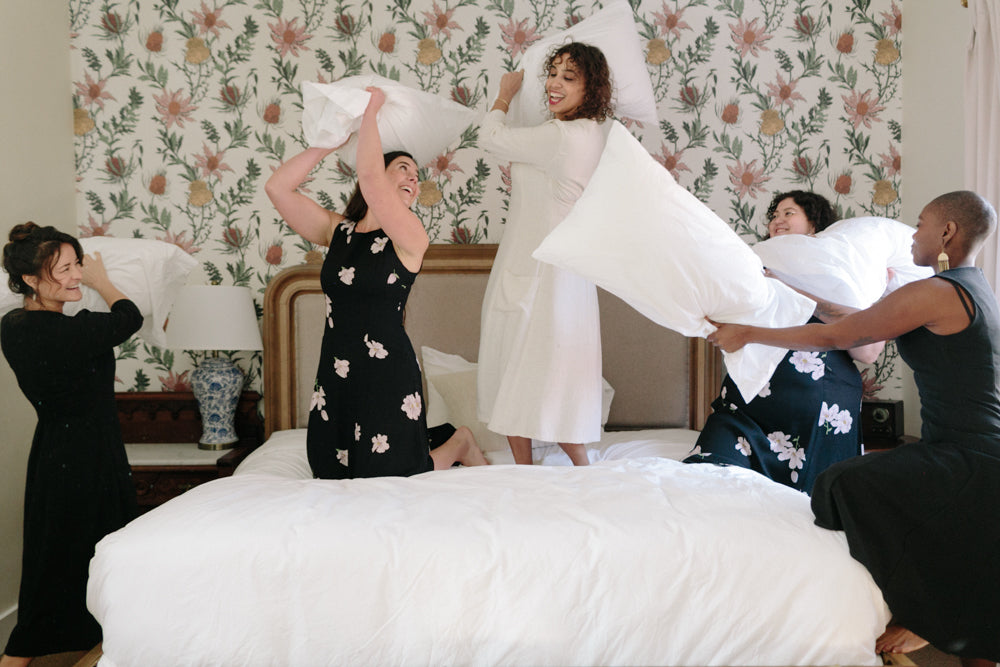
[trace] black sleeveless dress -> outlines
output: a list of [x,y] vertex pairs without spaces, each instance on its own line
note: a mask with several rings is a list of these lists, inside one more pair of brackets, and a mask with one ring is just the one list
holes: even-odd
[[974,310],[970,326],[955,335],[938,336],[923,327],[903,335],[897,341],[901,357],[912,369],[921,400],[922,441],[836,464],[818,477],[811,499],[818,526],[845,531],[852,555],[867,567],[883,593],[896,622],[944,651],[965,657],[1000,660],[1000,321],[996,299],[979,269],[966,266],[937,274],[971,296]]
[[123,299],[114,303],[109,314],[83,310],[73,317],[54,312],[17,309],[4,316],[0,328],[1,346],[23,392],[37,413],[38,421],[29,453],[25,494],[23,556],[17,622],[4,652],[9,656],[28,657],[93,648],[101,639],[101,628],[85,606],[88,569],[97,541],[123,526],[137,514],[136,494],[122,439],[114,393],[115,361],[114,348],[129,338],[143,323],[141,312],[131,301]]
[[396,255],[393,244],[382,230],[363,233],[355,231],[355,223],[347,220],[336,228],[321,273],[321,284],[327,300],[327,313],[318,370],[309,415],[306,451],[315,477],[333,479],[387,476],[407,476],[432,470],[420,372],[414,351],[403,325],[403,311],[416,274],[405,268]]

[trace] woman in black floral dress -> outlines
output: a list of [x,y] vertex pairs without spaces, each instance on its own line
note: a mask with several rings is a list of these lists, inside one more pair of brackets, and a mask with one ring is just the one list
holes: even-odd
[[[712,402],[713,413],[709,416],[692,453],[684,460],[688,463],[710,463],[750,468],[784,485],[810,493],[817,476],[832,464],[859,455],[861,451],[860,411],[863,391],[861,377],[853,359],[873,363],[885,345],[881,342],[849,351],[835,350],[823,352],[789,351],[775,370],[767,385],[749,402],[745,401],[731,378],[725,377],[720,396]],[[823,230],[836,220],[828,199],[812,192],[792,191],[774,195],[767,212],[769,237],[791,234],[814,234]],[[824,321],[815,316],[811,321]]]
[[430,240],[411,207],[418,193],[417,166],[411,156],[402,152],[383,154],[375,116],[386,98],[380,89],[370,88],[371,97],[359,131],[357,161],[358,185],[343,215],[329,211],[296,190],[299,185],[324,157],[336,149],[309,148],[278,168],[265,186],[268,196],[287,223],[306,240],[330,247],[322,269],[321,281],[328,305],[321,355],[310,410],[307,441],[309,461],[315,475],[321,478],[404,476],[450,467],[456,461],[469,466],[487,463],[468,428],[460,427],[440,446],[431,450],[435,436],[427,431],[419,366],[402,322],[404,306]]

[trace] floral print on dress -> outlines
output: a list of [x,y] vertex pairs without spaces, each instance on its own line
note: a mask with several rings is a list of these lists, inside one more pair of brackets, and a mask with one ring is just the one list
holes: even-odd
[[374,435],[371,440],[372,444],[372,452],[381,454],[389,450],[388,436],[381,434]]
[[333,328],[332,311],[332,302],[329,296],[324,294],[324,296],[326,307],[326,319],[328,328]]
[[819,380],[825,375],[825,365],[821,353],[817,352],[795,351],[791,356],[789,360],[792,365],[801,373],[810,374],[813,380]]
[[369,351],[369,356],[378,359],[385,359],[388,355],[388,350],[386,350],[382,343],[370,340],[367,334],[364,337],[364,341]]
[[399,277],[399,275],[394,271],[389,274],[389,275],[387,279],[387,284],[391,285],[396,283]]
[[803,468],[806,457],[804,448],[798,447],[798,437],[793,438],[780,431],[766,434],[772,451],[777,454],[778,461],[788,461],[789,468],[791,469],[791,478],[792,482],[797,482],[798,478],[798,470]]
[[738,436],[736,444],[734,448],[744,456],[749,458],[751,454],[751,447],[749,442],[744,436]]
[[377,254],[383,251],[386,246],[388,242],[388,237],[382,237],[374,240],[372,244],[370,249],[373,254]]
[[351,242],[353,232],[355,231],[356,223],[355,221],[345,220],[340,223],[340,229],[345,232],[347,244]]
[[356,442],[359,442],[361,437],[361,429],[360,424],[356,423],[355,422],[354,438]]
[[317,385],[312,396],[309,410],[318,410],[324,421],[330,420],[325,409],[326,402],[325,391],[322,386]]
[[402,411],[406,413],[407,417],[412,420],[416,420],[419,418],[422,411],[422,403],[420,394],[416,392],[404,397],[401,408]]
[[347,378],[350,370],[350,364],[349,360],[335,358],[334,365],[334,371],[340,378]]
[[853,418],[849,410],[840,410],[838,405],[834,404],[830,406],[824,401],[821,407],[818,425],[826,428],[827,433],[833,432],[835,434],[845,434],[850,432],[853,422]]
[[339,279],[346,285],[351,285],[353,282],[355,274],[355,267],[345,267],[340,270],[338,275]]
[[349,450],[343,449],[337,449],[337,459],[340,464],[345,467],[348,467]]

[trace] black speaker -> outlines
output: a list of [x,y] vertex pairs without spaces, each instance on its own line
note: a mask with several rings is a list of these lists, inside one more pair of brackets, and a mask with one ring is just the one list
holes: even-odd
[[883,447],[890,447],[895,446],[903,435],[904,426],[903,401],[899,400],[867,400],[862,402],[861,415],[863,443],[869,448],[874,446]]

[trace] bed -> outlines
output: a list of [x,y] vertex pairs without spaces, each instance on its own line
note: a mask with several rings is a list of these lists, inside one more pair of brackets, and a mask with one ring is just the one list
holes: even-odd
[[[589,447],[592,466],[574,469],[556,447],[537,442],[533,467],[509,465],[509,454],[500,449],[487,453],[494,465],[427,473],[413,477],[339,481],[312,480],[305,456],[304,427],[324,311],[316,263],[287,269],[270,283],[264,304],[264,392],[266,442],[243,461],[232,477],[203,484],[157,508],[101,541],[92,564],[87,603],[105,630],[101,665],[322,665],[326,664],[755,665],[882,664],[873,644],[890,618],[881,594],[863,567],[849,556],[844,535],[814,527],[807,497],[746,470],[677,462],[689,451],[719,386],[719,358],[701,340],[687,339],[653,324],[610,295],[601,293],[604,376],[614,390],[604,437]],[[416,349],[433,348],[475,363],[480,304],[495,247],[432,246],[407,308],[406,325]],[[439,396],[428,389],[428,415]]]

